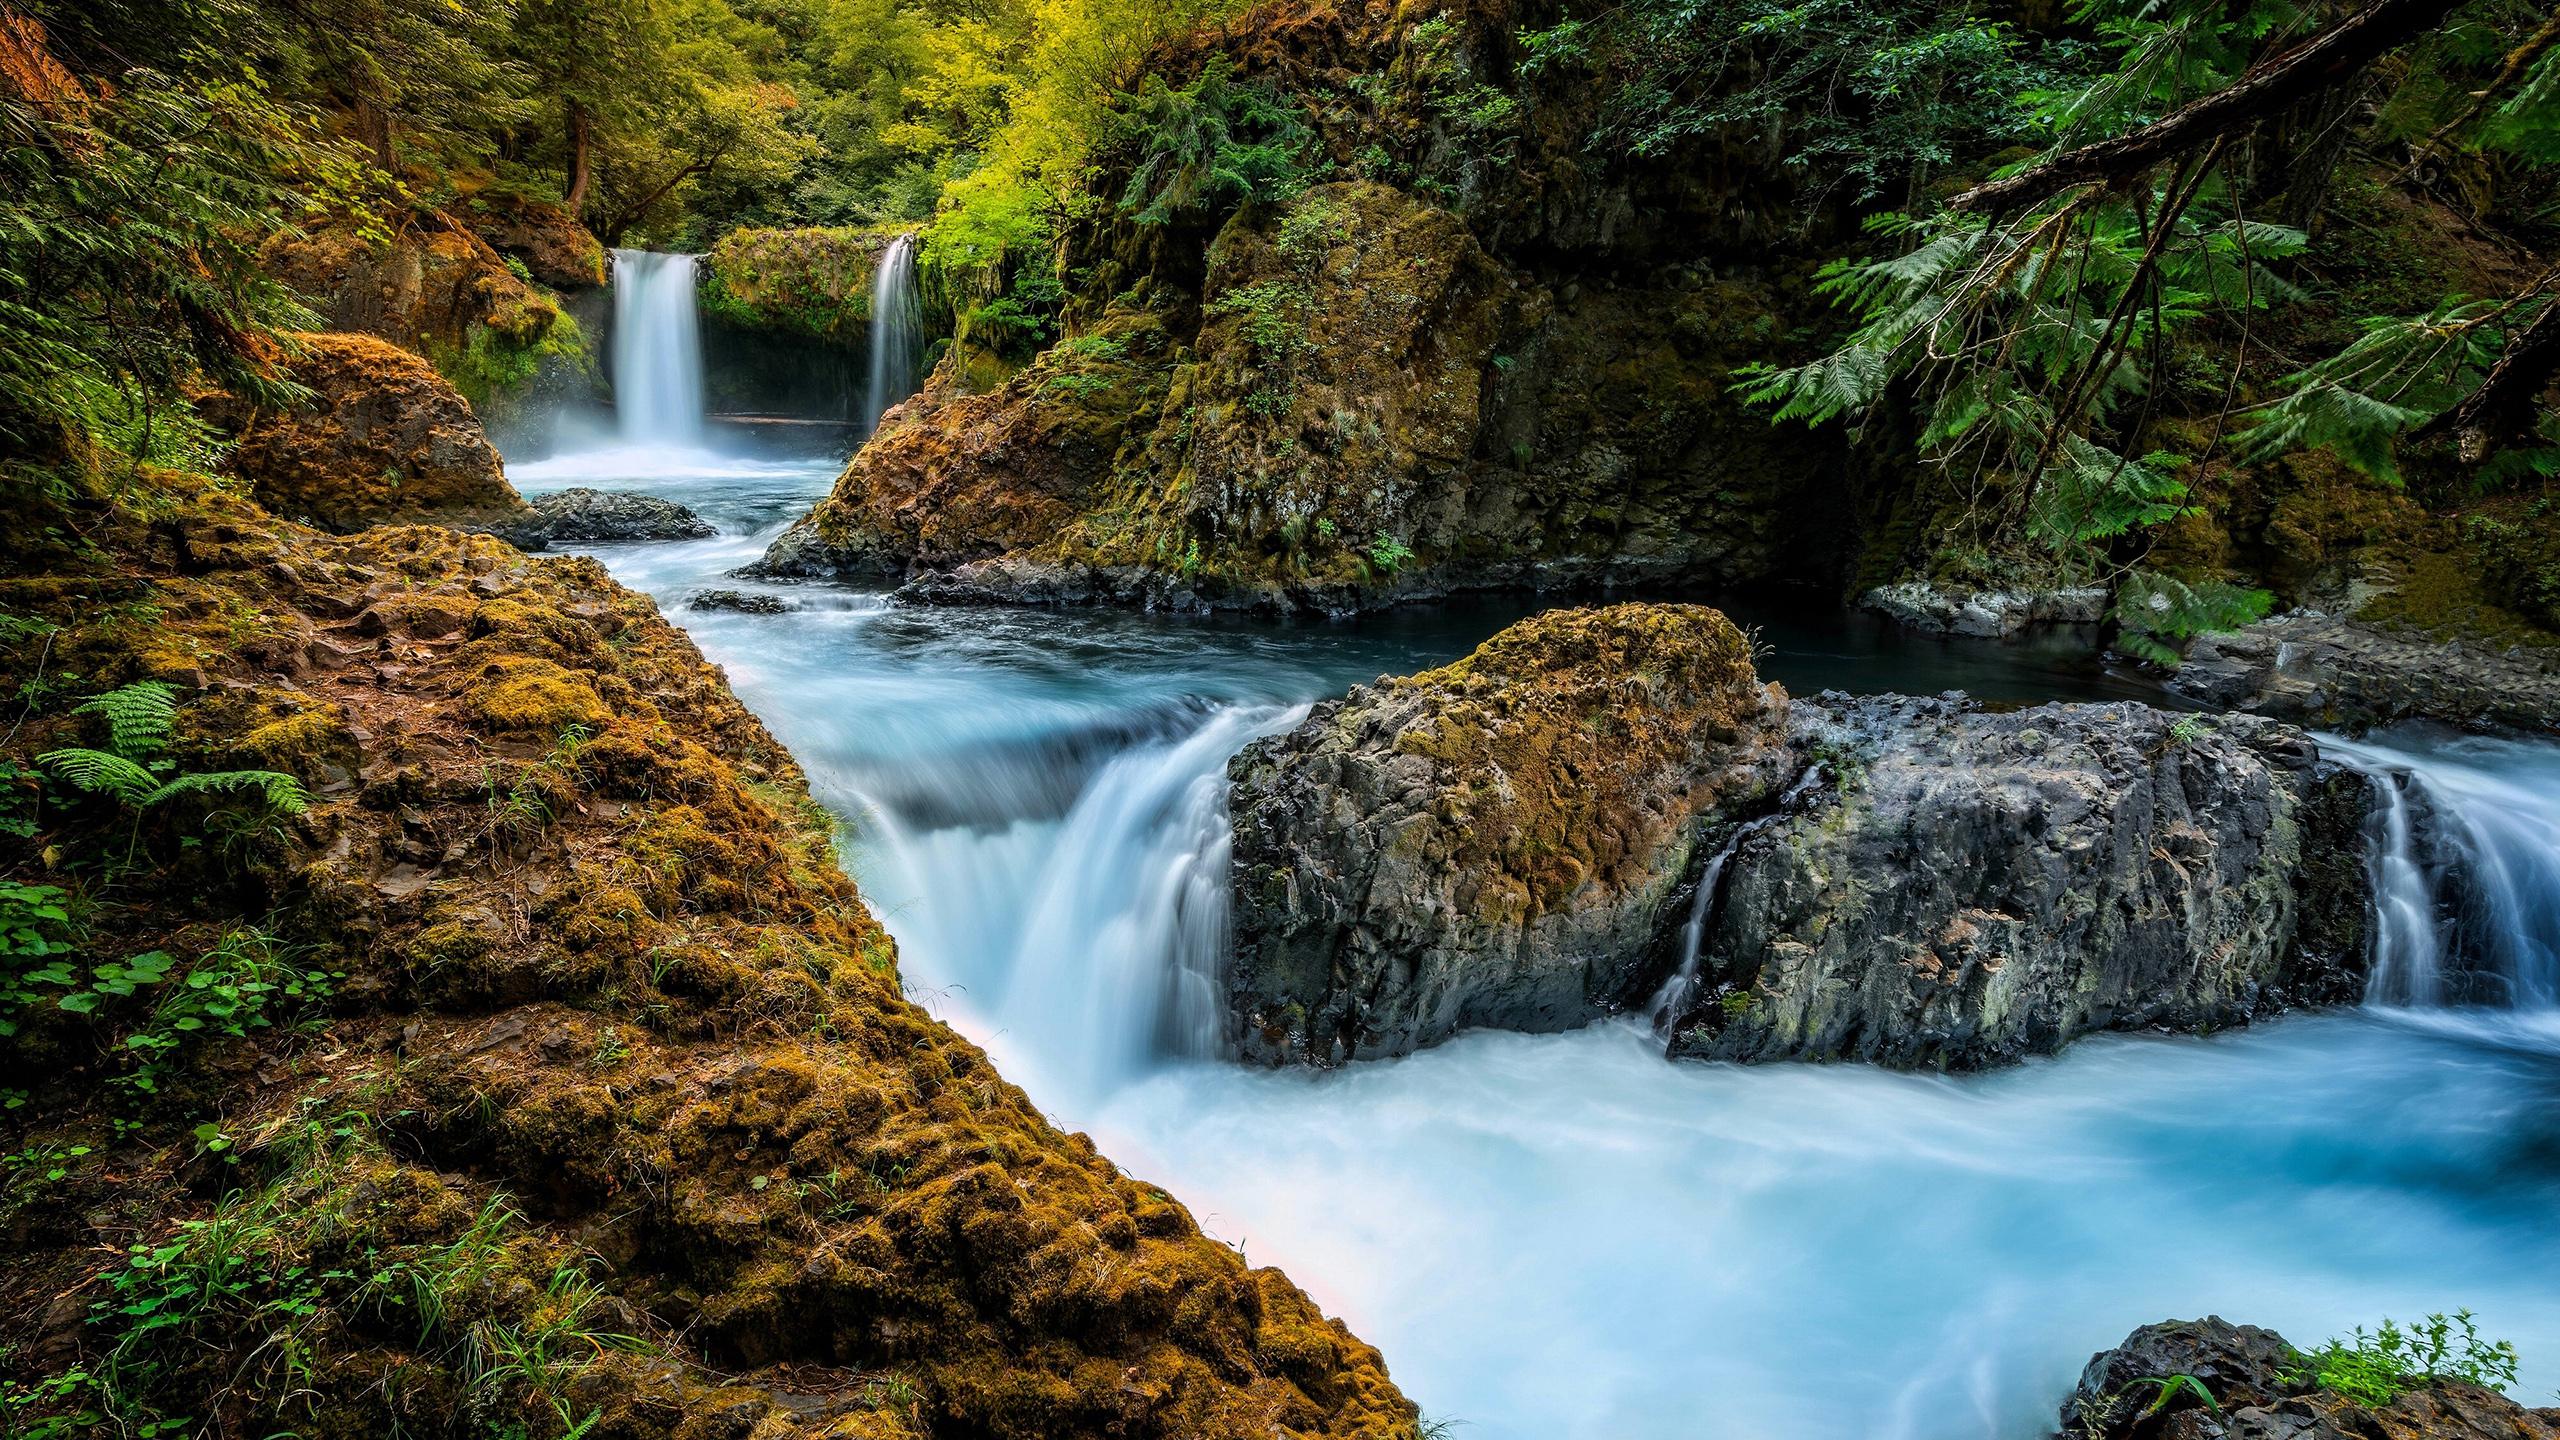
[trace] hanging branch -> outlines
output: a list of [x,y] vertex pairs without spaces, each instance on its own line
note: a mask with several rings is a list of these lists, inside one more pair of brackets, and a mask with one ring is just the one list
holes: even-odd
[[2006,178],[1986,182],[1948,200],[1950,210],[2004,212],[2036,204],[2078,184],[2122,184],[2174,157],[2229,138],[2311,96],[2360,74],[2370,62],[2438,25],[2460,0],[2375,0],[2368,8],[2304,43],[2255,64],[2230,85],[2123,136],[2082,146],[2050,157]]

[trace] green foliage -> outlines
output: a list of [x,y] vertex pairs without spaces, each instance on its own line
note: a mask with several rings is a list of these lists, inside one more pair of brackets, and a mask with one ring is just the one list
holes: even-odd
[[57,887],[0,881],[0,1040],[19,1034],[21,1013],[47,998],[52,988],[70,983],[72,972],[67,957],[77,950],[80,933],[68,894]]
[[2341,351],[2288,375],[2281,396],[2256,411],[2236,446],[2245,459],[2266,460],[2288,452],[2326,448],[2363,473],[2396,484],[2401,480],[2395,446],[2408,432],[2450,408],[2476,386],[2495,361],[2516,307],[2456,299],[2416,317],[2369,317],[2361,320],[2359,336]]
[[343,974],[301,964],[294,949],[263,929],[234,930],[182,977],[167,982],[166,956],[147,982],[156,986],[157,1002],[149,1016],[124,1039],[124,1048],[140,1059],[139,1067],[119,1080],[142,1093],[157,1091],[175,1054],[199,1037],[245,1038],[253,1031],[271,1028],[308,1008],[325,1003]]
[[2136,569],[2119,586],[2113,615],[2119,627],[2115,645],[2126,653],[2156,664],[2173,667],[2179,663],[2184,644],[2199,634],[2238,628],[2265,616],[2272,603],[2271,593],[2215,580],[2188,581],[2154,571]]
[[1306,184],[1304,156],[1313,138],[1298,106],[1265,85],[1235,83],[1231,65],[1223,55],[1214,58],[1191,84],[1173,88],[1151,74],[1124,100],[1115,121],[1121,142],[1136,153],[1118,203],[1142,224],[1163,224],[1174,219],[1216,214],[1246,203],[1286,201]]
[[1860,201],[1919,185],[1931,174],[2033,135],[2038,119],[2018,98],[2062,84],[2086,64],[2085,47],[2073,44],[2023,45],[2006,25],[1981,20],[1975,7],[1946,0],[1748,0],[1734,4],[1689,0],[1635,0],[1521,35],[1531,73],[1588,74],[1604,98],[1592,149],[1656,159],[1717,137],[1783,134],[1786,162],[1824,192],[1845,187]]
[[1388,575],[1395,574],[1414,558],[1415,552],[1400,538],[1381,530],[1363,551],[1369,563],[1379,572]]
[[173,732],[177,690],[161,682],[143,681],[96,696],[75,708],[73,714],[94,716],[106,726],[105,748],[63,747],[40,754],[36,762],[57,781],[78,791],[109,798],[135,814],[137,828],[142,814],[184,796],[206,799],[218,810],[238,805],[245,795],[254,807],[253,816],[296,816],[308,808],[308,795],[296,777],[267,770],[183,771],[166,755]]
[[2284,1376],[2287,1383],[2315,1385],[2369,1408],[2387,1405],[2404,1393],[2444,1379],[2500,1390],[2517,1382],[2519,1357],[2512,1343],[2480,1339],[2474,1314],[2466,1309],[2452,1315],[2433,1314],[2405,1329],[2386,1317],[2370,1336],[2360,1327],[2343,1339],[2334,1338],[2316,1350],[2298,1356],[2298,1367]]
[[[286,398],[251,338],[270,325],[305,321],[308,315],[256,264],[256,247],[300,208],[283,179],[327,144],[304,112],[277,100],[239,69],[185,75],[134,59],[86,81],[58,64],[33,26],[6,38],[30,83],[0,87],[0,332],[0,441],[20,451],[48,452],[60,431],[149,433],[184,383],[199,375],[271,400]],[[111,11],[54,16],[80,29]]]

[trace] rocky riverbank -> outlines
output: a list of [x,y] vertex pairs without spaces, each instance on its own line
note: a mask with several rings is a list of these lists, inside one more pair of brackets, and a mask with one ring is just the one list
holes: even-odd
[[[1180,1204],[1055,1128],[970,1045],[901,997],[894,948],[837,866],[799,771],[684,637],[587,559],[539,559],[447,528],[391,527],[335,538],[286,523],[198,478],[153,471],[147,506],[92,486],[74,501],[78,551],[31,531],[9,541],[7,677],[82,676],[10,735],[10,775],[38,776],[38,751],[153,747],[164,773],[260,774],[132,813],[113,793],[48,782],[9,873],[70,888],[111,863],[118,883],[56,919],[18,919],[122,977],[94,994],[83,969],[23,981],[6,998],[10,1149],[53,1157],[49,1182],[9,1181],[0,1327],[22,1417],[112,1403],[125,1416],[221,1416],[225,1430],[345,1435],[510,1430],[602,1436],[1412,1436],[1415,1420],[1376,1356],[1279,1275],[1204,1237]],[[166,731],[108,730],[77,697],[130,684],[168,686]],[[169,1028],[178,992],[227,996],[221,1024]],[[186,1309],[123,1309],[133,1284],[192,1286]],[[499,1343],[540,1361],[504,1370],[477,1358]]]

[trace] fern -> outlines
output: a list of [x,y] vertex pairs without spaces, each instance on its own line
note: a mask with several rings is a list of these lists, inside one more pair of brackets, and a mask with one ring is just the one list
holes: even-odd
[[160,681],[142,681],[90,698],[71,712],[75,715],[94,715],[104,719],[109,731],[108,750],[128,760],[142,761],[166,752],[174,732],[177,689]]
[[2269,591],[2242,587],[2218,580],[2186,581],[2154,571],[2137,571],[2119,588],[2114,615],[2120,627],[2116,647],[2135,658],[2170,668],[2180,664],[2184,644],[2200,633],[2238,628],[2265,616],[2273,601]]
[[107,795],[128,806],[144,807],[162,782],[142,766],[118,754],[88,748],[62,748],[39,754],[36,762],[57,779],[87,793]]
[[222,795],[245,791],[258,791],[270,812],[289,816],[302,814],[309,809],[309,794],[295,777],[279,772],[256,770],[185,773],[152,790],[139,804],[146,809],[182,795]]
[[2502,308],[2488,303],[2458,300],[2416,317],[2375,317],[2362,322],[2360,336],[2337,354],[2287,376],[2284,394],[2257,412],[2237,443],[2242,458],[2258,462],[2291,451],[2327,448],[2353,467],[2377,479],[2398,484],[2396,444],[2403,435],[2450,407],[2480,381],[2502,344]]

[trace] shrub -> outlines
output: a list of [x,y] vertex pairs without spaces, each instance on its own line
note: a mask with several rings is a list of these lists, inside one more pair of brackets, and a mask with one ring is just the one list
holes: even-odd
[[2288,1384],[2309,1384],[2344,1396],[2362,1406],[2380,1407],[2435,1380],[2453,1380],[2500,1390],[2516,1382],[2519,1360],[2512,1343],[2481,1340],[2473,1313],[2460,1309],[2451,1317],[2436,1313],[2405,1329],[2386,1317],[2370,1336],[2361,1328],[2300,1356],[2300,1366],[2282,1377]]

